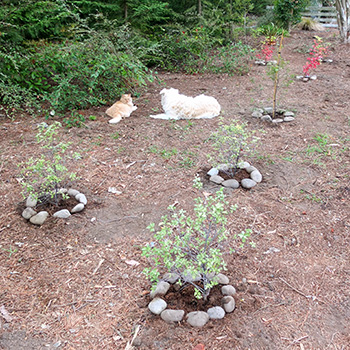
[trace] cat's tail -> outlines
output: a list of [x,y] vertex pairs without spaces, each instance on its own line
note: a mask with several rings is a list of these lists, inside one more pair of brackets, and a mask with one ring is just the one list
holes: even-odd
[[122,117],[121,116],[117,116],[117,117],[110,120],[109,121],[110,124],[115,124],[121,121]]

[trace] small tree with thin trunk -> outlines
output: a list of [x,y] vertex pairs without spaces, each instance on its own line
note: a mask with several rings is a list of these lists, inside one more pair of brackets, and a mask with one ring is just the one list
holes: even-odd
[[350,0],[336,0],[335,3],[336,8],[337,12],[337,19],[341,40],[345,43],[349,44],[350,42]]

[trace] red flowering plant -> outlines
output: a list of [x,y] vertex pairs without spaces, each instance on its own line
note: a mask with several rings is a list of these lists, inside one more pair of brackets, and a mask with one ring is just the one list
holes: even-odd
[[311,70],[316,69],[316,67],[320,65],[324,56],[325,55],[326,55],[328,51],[327,47],[323,44],[322,38],[316,36],[314,40],[314,43],[312,48],[309,53],[309,57],[307,59],[307,63],[303,67],[304,78],[308,78],[310,76],[309,74]]
[[272,45],[271,40],[268,38],[267,38],[262,42],[261,51],[256,54],[256,57],[261,60],[262,60],[266,63],[271,60],[272,56],[273,58],[274,49],[274,45]]

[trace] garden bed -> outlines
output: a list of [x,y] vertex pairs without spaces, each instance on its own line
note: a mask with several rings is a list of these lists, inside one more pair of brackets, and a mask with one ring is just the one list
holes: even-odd
[[[34,347],[38,349],[124,349],[138,325],[139,349],[191,349],[201,342],[208,349],[287,349],[346,348],[349,343],[349,250],[344,248],[350,245],[349,192],[349,80],[346,75],[350,54],[348,46],[336,44],[332,31],[318,33],[331,42],[333,64],[318,66],[316,84],[303,84],[295,81],[281,97],[281,104],[297,111],[296,123],[284,123],[277,129],[269,123],[257,123],[246,113],[256,106],[271,106],[272,84],[261,72],[262,68],[254,65],[248,76],[159,74],[167,87],[177,88],[186,95],[193,96],[203,93],[214,96],[220,102],[225,120],[248,122],[249,128],[256,129],[262,144],[252,162],[264,176],[264,181],[252,191],[237,189],[227,198],[228,204],[237,205],[237,210],[229,216],[229,236],[250,228],[257,248],[247,248],[227,257],[228,269],[225,273],[237,290],[236,310],[223,319],[210,322],[201,329],[193,328],[183,322],[169,325],[148,310],[150,285],[141,271],[149,264],[141,255],[141,248],[153,240],[146,227],[152,222],[159,222],[171,203],[189,210],[195,196],[192,184],[195,174],[210,167],[207,157],[209,146],[208,136],[218,128],[219,119],[166,121],[147,117],[161,107],[158,83],[151,84],[146,92],[134,101],[138,108],[131,117],[112,126],[104,114],[105,107],[83,111],[84,115],[98,116],[96,120],[87,120],[86,127],[60,131],[62,138],[73,143],[82,153],[79,188],[89,197],[89,203],[84,211],[65,220],[49,221],[40,227],[24,222],[16,210],[20,199],[19,171],[17,165],[29,156],[41,155],[34,140],[37,124],[46,118],[16,117],[15,122],[0,116],[0,147],[1,250],[0,255],[0,304],[9,312],[0,314],[0,348],[11,350]],[[311,41],[315,33],[297,32],[285,39],[284,53],[294,73],[301,72],[306,56],[298,49]],[[214,192],[213,184],[205,183],[205,191]],[[118,192],[107,192],[113,186]]]

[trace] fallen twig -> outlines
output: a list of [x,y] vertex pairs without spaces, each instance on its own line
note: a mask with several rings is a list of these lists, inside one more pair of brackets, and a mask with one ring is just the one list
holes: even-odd
[[326,303],[318,298],[318,297],[310,295],[307,295],[302,292],[294,287],[286,281],[280,277],[279,278],[279,279],[294,291],[299,294],[305,297],[306,299],[310,300],[310,299],[314,301],[317,299],[320,303],[326,304]]
[[133,343],[135,339],[136,338],[139,331],[140,327],[138,324],[135,329],[135,331],[132,339],[130,343],[129,340],[126,346],[125,350],[132,350],[133,348]]
[[98,265],[93,272],[92,275],[95,275],[101,266],[102,264],[105,260],[103,257],[99,262]]
[[294,287],[286,281],[280,277],[279,278],[280,280],[293,290],[297,293],[305,297],[305,298],[310,299],[311,297],[312,296],[308,296]]

